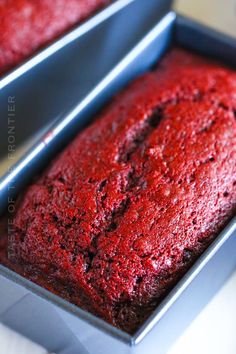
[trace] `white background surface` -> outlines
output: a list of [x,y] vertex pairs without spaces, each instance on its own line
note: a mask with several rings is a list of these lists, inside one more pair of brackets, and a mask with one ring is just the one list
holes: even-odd
[[[173,347],[168,354],[236,354],[236,271],[218,294],[214,298],[211,302],[199,315]],[[236,0],[177,0],[175,7],[179,12],[194,18],[215,28],[236,36]],[[0,354],[46,354],[46,351],[40,347],[31,343],[27,340],[0,325]]]
[[213,299],[209,305],[204,309],[171,349],[168,354],[236,354],[236,331],[235,333],[236,325],[236,271],[229,280]]

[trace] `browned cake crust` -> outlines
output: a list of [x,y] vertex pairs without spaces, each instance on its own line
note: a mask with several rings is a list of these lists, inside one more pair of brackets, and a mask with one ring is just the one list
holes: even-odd
[[33,278],[35,269],[49,279],[44,285],[52,284],[54,288],[63,289],[62,295],[113,324],[132,333],[147,317],[161,299],[216,236],[235,211],[236,197],[236,72],[180,49],[175,49],[168,54],[155,71],[145,74],[117,96],[94,123],[80,134],[49,167],[42,177],[31,185],[23,197],[14,220],[14,230],[11,236],[11,249],[15,251],[11,261],[25,266]]

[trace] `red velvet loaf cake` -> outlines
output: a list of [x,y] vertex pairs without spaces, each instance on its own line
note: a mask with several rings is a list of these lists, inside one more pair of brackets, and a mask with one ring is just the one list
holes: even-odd
[[57,37],[77,23],[86,18],[97,10],[112,1],[108,0],[21,0],[0,0],[0,17],[1,21],[0,40],[0,74],[13,67],[29,56],[37,50]]
[[132,332],[144,321],[157,304],[216,236],[235,212],[236,199],[236,72],[180,49],[173,49],[154,71],[143,75],[117,96],[92,125],[86,129],[66,148],[37,181],[32,184],[23,196],[14,219],[14,228],[10,238],[11,262],[22,265],[32,280],[35,273],[40,272],[53,289],[63,289],[62,294],[75,303],[127,331]]

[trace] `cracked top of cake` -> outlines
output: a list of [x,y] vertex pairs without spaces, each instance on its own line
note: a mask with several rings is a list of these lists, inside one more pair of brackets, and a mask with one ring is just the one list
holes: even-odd
[[126,331],[133,332],[150,313],[160,300],[219,232],[235,211],[236,199],[236,72],[181,49],[173,49],[161,62],[155,70],[140,77],[114,98],[92,125],[87,128],[62,152],[37,181],[30,186],[21,200],[14,222],[11,243],[14,253],[13,261],[25,265],[31,274],[36,269],[47,275],[52,284],[62,284],[75,303],[91,311]]

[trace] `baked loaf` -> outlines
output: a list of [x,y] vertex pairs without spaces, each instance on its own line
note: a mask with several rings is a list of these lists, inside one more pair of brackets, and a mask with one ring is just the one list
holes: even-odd
[[37,50],[57,37],[77,23],[81,21],[103,6],[112,1],[108,0],[55,0],[51,1],[47,0],[0,0],[0,17],[1,21],[0,40],[0,74],[13,67],[29,56]]
[[32,277],[37,269],[55,289],[64,288],[63,293],[78,305],[105,319],[111,323],[131,333],[143,322],[167,292],[178,280],[200,254],[218,234],[235,212],[236,196],[236,72],[180,49],[173,49],[155,70],[140,77],[114,99],[90,127],[86,129],[62,152],[41,177],[28,188],[19,205],[10,239],[11,261],[22,265]]

